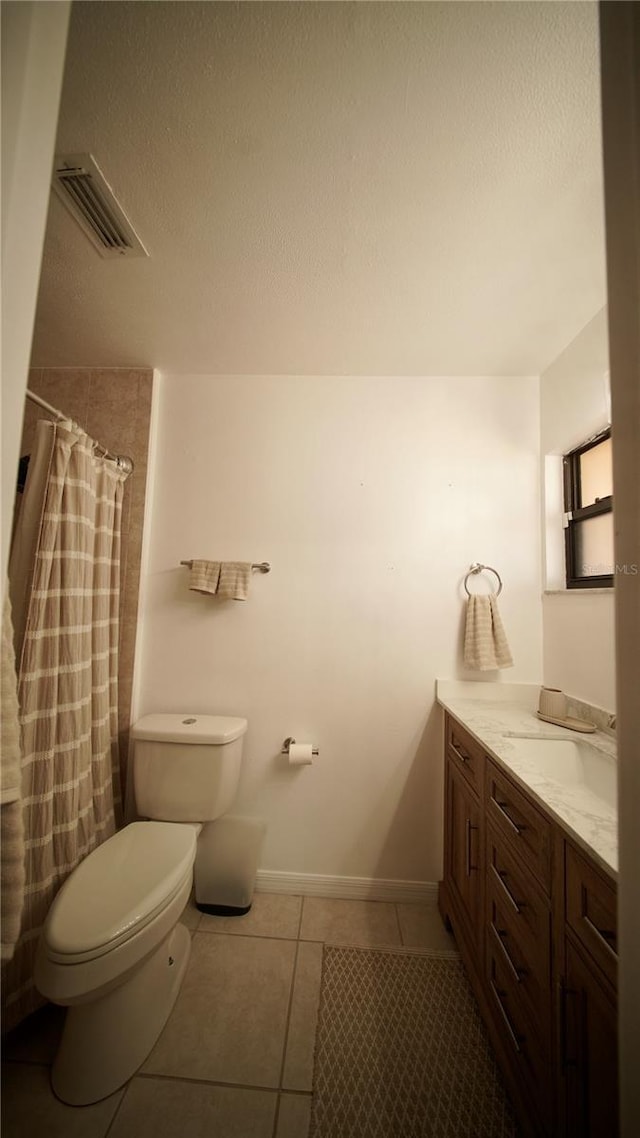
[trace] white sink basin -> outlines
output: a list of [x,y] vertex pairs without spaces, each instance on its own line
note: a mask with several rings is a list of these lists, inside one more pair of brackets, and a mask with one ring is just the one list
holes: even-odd
[[515,733],[509,736],[519,755],[529,758],[543,777],[560,784],[588,790],[614,808],[617,803],[617,763],[613,757],[586,741],[569,739],[518,737]]

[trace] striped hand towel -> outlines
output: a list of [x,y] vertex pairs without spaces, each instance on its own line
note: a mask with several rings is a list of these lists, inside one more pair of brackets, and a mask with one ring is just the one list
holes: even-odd
[[193,560],[191,566],[189,582],[189,587],[191,590],[206,594],[216,594],[218,587],[221,566],[219,562],[204,560]]
[[220,573],[217,595],[223,598],[239,600],[243,601],[247,599],[252,567],[251,563],[239,562],[221,562]]
[[499,612],[495,595],[473,595],[468,599],[466,621],[464,651],[464,664],[466,668],[483,671],[505,668],[513,666],[513,661]]

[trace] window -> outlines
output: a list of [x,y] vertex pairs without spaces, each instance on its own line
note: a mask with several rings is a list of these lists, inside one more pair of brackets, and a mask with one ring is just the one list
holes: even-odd
[[613,587],[614,563],[612,476],[612,454],[611,431],[607,430],[564,456],[566,580],[567,588]]

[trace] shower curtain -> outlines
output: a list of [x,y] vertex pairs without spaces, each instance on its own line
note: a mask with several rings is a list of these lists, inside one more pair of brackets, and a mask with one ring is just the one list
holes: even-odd
[[90,851],[113,833],[120,802],[117,743],[117,681],[121,518],[125,475],[114,463],[97,454],[97,445],[72,422],[39,424],[10,563],[11,590],[17,631],[18,693],[22,739],[22,797],[26,875],[21,930],[12,960],[3,967],[4,1029],[12,1027],[43,1002],[33,985],[33,968],[38,937],[52,901],[63,881]]

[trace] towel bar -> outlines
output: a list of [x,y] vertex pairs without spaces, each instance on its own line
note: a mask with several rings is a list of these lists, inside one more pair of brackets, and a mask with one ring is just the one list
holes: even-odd
[[[268,573],[271,569],[270,563],[266,562],[254,563],[250,567],[263,573]],[[191,568],[194,560],[181,560],[180,565]]]
[[484,570],[486,570],[494,574],[498,582],[498,587],[496,595],[499,596],[502,590],[503,585],[499,574],[495,568],[478,563],[472,563],[464,580],[464,587],[468,596],[472,595],[467,586],[467,581],[471,575],[475,575]]

